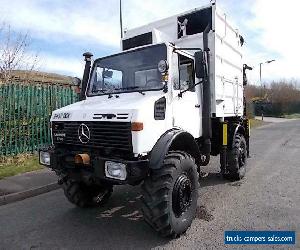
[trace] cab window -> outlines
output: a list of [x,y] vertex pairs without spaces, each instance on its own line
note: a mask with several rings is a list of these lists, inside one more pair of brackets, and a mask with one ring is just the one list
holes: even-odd
[[191,87],[190,91],[195,91],[195,89],[193,88],[191,88],[194,84],[194,63],[193,59],[191,59],[182,55],[179,55],[179,82],[176,87],[175,85],[174,88],[176,90],[185,90]]

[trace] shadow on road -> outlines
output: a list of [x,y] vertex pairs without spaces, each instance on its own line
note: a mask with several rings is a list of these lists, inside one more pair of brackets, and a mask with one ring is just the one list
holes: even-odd
[[[122,186],[116,186],[113,195],[107,204],[101,208],[81,209],[73,206],[64,199],[64,207],[61,213],[51,222],[49,226],[54,228],[50,234],[44,235],[50,241],[56,241],[60,246],[63,240],[69,247],[89,245],[90,246],[98,246],[102,248],[120,248],[120,241],[121,242],[128,242],[131,248],[143,248],[147,245],[147,248],[162,247],[171,240],[160,237],[143,219],[140,208],[141,207],[140,198],[140,187]],[[221,185],[231,182],[225,180],[217,173],[209,173],[208,176],[200,180],[202,187]],[[214,219],[213,213],[203,205],[199,205],[196,216],[197,218],[208,222]],[[121,248],[126,248],[125,244]]]
[[[65,225],[52,232],[55,239],[61,234],[65,234],[66,237],[79,240],[82,243],[89,242],[93,245],[97,245],[109,248],[120,247],[120,242],[130,242],[131,248],[142,248],[146,246],[149,248],[163,246],[168,243],[170,239],[161,238],[153,229],[144,222],[140,208],[140,187],[120,186],[116,186],[113,195],[108,203],[102,208],[81,209],[72,206],[65,210],[58,218]],[[211,173],[205,178],[201,179],[201,186],[207,186],[218,185],[226,183],[217,173]],[[197,210],[197,218],[206,221],[210,221],[214,218],[204,206],[199,206]]]
[[[21,214],[16,203],[13,211],[14,217],[10,220],[17,221],[22,221],[25,217],[26,219],[14,229],[9,229],[1,233],[6,240],[0,244],[5,246],[9,246],[13,245],[22,247],[50,249],[63,247],[67,249],[81,248],[118,249],[130,248],[131,249],[147,249],[166,246],[171,239],[161,238],[143,219],[140,208],[141,208],[140,198],[141,191],[139,186],[116,186],[113,195],[107,204],[101,208],[81,209],[76,207],[68,202],[64,196],[62,190],[58,190],[39,197],[35,197],[21,202],[27,209],[23,209]],[[210,206],[199,203],[197,210],[196,219],[207,222],[214,221],[214,214]],[[201,179],[201,185],[205,190],[205,187],[226,184],[227,182],[220,177],[217,173],[211,173],[205,178]],[[19,237],[11,234],[11,230],[17,230]],[[209,170],[217,172],[215,168]],[[183,234],[182,238],[186,238]]]
[[[140,209],[140,189],[136,187],[116,187],[113,195],[110,200],[104,207],[100,208],[82,209],[75,207],[68,209],[62,214],[60,218],[68,232],[63,232],[63,227],[58,231],[56,230],[55,234],[68,234],[70,238],[80,240],[80,245],[85,242],[89,242],[90,245],[98,245],[102,248],[120,248],[120,242],[128,242],[131,248],[143,248],[146,246],[150,248],[164,245],[168,243],[170,239],[161,238],[153,229],[144,222]],[[121,247],[122,248],[126,248],[126,244]]]
[[208,176],[200,179],[200,187],[212,186],[225,184],[231,182],[225,179],[224,179],[220,173],[208,173]]

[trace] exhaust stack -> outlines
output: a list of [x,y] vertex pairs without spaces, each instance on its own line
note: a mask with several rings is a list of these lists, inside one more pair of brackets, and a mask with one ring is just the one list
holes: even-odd
[[85,99],[86,98],[86,94],[85,96],[87,85],[89,80],[91,65],[92,58],[93,54],[89,52],[86,52],[82,55],[86,58],[84,59],[86,63],[85,62],[85,67],[82,81],[82,85],[80,95],[80,101]]

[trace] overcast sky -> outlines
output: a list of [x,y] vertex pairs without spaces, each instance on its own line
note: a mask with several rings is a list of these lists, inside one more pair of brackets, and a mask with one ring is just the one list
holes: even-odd
[[[82,52],[91,51],[95,56],[99,57],[118,52],[120,48],[119,11],[119,0],[8,0],[0,0],[1,5],[0,12],[0,21],[10,24],[13,30],[24,32],[28,31],[32,39],[31,50],[38,51],[41,60],[40,67],[44,71],[60,73],[81,77],[83,71]],[[255,67],[249,79],[255,82],[259,78],[258,64],[267,60],[276,59],[273,63],[263,65],[263,80],[275,80],[284,78],[288,79],[293,78],[300,79],[299,61],[300,55],[300,35],[299,31],[300,19],[300,1],[296,0],[218,0],[217,4],[221,7],[240,30],[246,40],[245,49],[245,62]],[[131,0],[123,0],[123,25],[129,29],[135,27],[197,7],[207,4],[210,0],[153,0],[149,1]]]

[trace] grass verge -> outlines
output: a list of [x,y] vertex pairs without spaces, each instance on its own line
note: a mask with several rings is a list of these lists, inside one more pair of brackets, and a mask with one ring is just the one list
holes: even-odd
[[19,174],[33,171],[38,170],[43,168],[39,163],[38,157],[37,155],[27,154],[21,154],[16,156],[10,157],[0,157],[0,179],[2,179],[6,177],[13,176]]
[[292,114],[284,115],[283,118],[292,119],[299,119],[300,117],[300,113],[296,113]]

